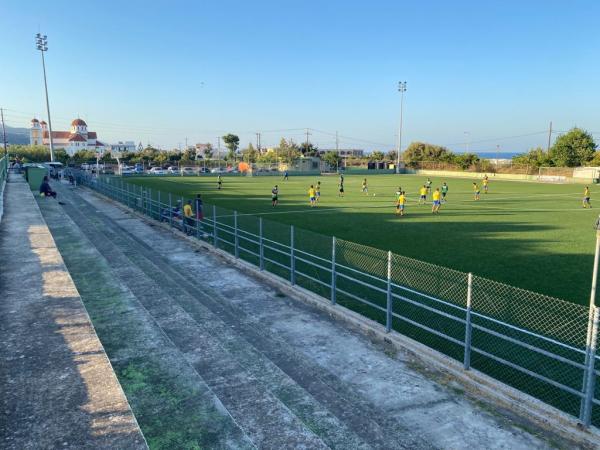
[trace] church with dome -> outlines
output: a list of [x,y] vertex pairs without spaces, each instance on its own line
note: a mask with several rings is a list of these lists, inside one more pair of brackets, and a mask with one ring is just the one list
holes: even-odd
[[[105,149],[105,145],[97,139],[97,133],[92,131],[88,131],[86,122],[79,118],[72,120],[70,131],[52,131],[52,136],[54,148],[64,148],[71,157],[76,152],[82,150],[91,150],[102,154]],[[47,147],[50,145],[49,132],[46,121],[39,121],[35,118],[31,120],[30,135],[30,145],[43,145]]]

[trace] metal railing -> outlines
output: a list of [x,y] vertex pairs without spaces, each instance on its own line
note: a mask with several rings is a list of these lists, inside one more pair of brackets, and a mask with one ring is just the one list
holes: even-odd
[[442,267],[381,250],[290,226],[249,214],[242,214],[213,205],[203,205],[203,219],[182,218],[181,206],[189,199],[127,182],[117,177],[94,178],[79,173],[77,181],[154,219],[162,221],[277,276],[381,323],[389,331],[393,330],[424,344],[462,363],[465,370],[473,368],[578,418],[583,425],[600,426],[600,360],[596,351],[599,309],[586,307],[477,276]]
[[0,194],[2,191],[2,187],[7,179],[8,175],[8,156],[4,156],[0,158]]

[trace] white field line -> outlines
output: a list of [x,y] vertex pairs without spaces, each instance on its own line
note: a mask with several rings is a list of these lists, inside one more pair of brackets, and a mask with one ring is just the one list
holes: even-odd
[[[376,208],[394,210],[394,205],[367,205],[359,207],[353,206],[343,206],[331,208],[321,208],[317,207],[311,208],[308,204],[305,209],[282,211],[275,211],[260,213],[238,213],[238,216],[282,215],[304,213],[315,213],[337,211],[343,210],[352,211],[358,211],[366,209],[374,209]],[[587,211],[592,209],[586,209],[581,207],[577,208],[517,208],[490,206],[485,205],[480,202],[471,201],[454,202],[450,206],[458,204],[476,204],[478,209],[473,209],[461,208],[457,209],[453,208],[449,211],[465,211],[478,212],[476,210],[516,212],[552,212],[575,211]],[[415,203],[410,206],[416,207],[418,212],[423,205],[423,211],[428,211],[427,207],[431,206],[431,202],[429,201],[422,205]],[[217,215],[217,218],[222,218],[233,217],[233,215]],[[441,207],[442,213],[447,208]],[[442,205],[448,205],[447,202]],[[412,207],[410,210],[415,211]]]

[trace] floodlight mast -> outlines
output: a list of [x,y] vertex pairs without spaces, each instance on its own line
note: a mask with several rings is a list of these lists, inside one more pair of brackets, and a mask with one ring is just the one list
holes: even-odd
[[406,81],[401,81],[403,82],[398,82],[398,91],[400,92],[401,98],[400,119],[399,128],[398,141],[397,154],[396,173],[399,174],[400,172],[400,156],[402,141],[402,137],[403,115],[403,99],[404,93],[407,89],[406,85],[407,85]]
[[[37,33],[35,39],[36,37],[36,48],[40,51],[42,60],[44,81],[46,101],[48,122],[48,131],[50,151],[50,158],[53,163],[54,160],[54,151],[52,131],[51,117],[50,112],[48,92],[47,83],[44,53],[48,50],[47,41],[47,36]],[[43,142],[43,133],[42,135],[42,144]]]

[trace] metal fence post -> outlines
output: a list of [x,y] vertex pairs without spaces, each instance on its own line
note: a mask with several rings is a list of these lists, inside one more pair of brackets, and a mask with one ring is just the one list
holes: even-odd
[[596,376],[595,371],[595,365],[597,345],[598,335],[599,316],[600,308],[594,307],[591,338],[587,347],[589,355],[587,368],[586,372],[587,378],[585,381],[585,393],[582,418],[581,416],[582,422],[585,427],[590,427],[591,422],[595,385],[595,380]]
[[237,211],[234,211],[234,250],[235,258],[239,258],[239,246],[238,227],[238,218]]
[[172,228],[172,195],[169,191],[168,199],[169,197],[169,224]]
[[290,227],[290,281],[292,285],[295,285],[296,281],[295,270],[295,266],[294,243],[294,227],[292,224]]
[[392,261],[392,252],[388,250],[387,267],[387,291],[386,314],[386,332],[390,333],[392,325],[392,288],[391,283]]
[[471,319],[472,297],[472,273],[468,273],[467,297],[466,304],[465,336],[464,351],[464,370],[470,370],[471,345],[472,328]]
[[126,188],[126,204],[129,208],[130,206],[130,201],[129,188],[129,184],[127,183],[125,184]]
[[147,195],[147,200],[146,198],[147,205],[147,209],[149,217],[153,218],[153,210],[152,197],[152,193],[151,188],[148,188]]
[[161,192],[159,189],[157,193],[158,211],[158,218],[159,222],[162,222],[162,211],[161,196]]
[[332,249],[331,272],[331,302],[334,306],[336,303],[336,239],[334,235],[332,238]]
[[600,230],[596,230],[596,237],[594,261],[593,266],[592,281],[589,305],[588,322],[588,326],[586,340],[586,348],[582,386],[582,397],[580,407],[580,420],[584,423],[585,405],[585,397],[587,384],[588,368],[590,356],[590,345],[593,333],[593,320],[596,302],[596,294],[599,262],[600,258]]
[[213,244],[215,248],[218,248],[218,233],[217,220],[216,207],[214,204],[212,209],[213,215]]
[[259,261],[260,271],[264,270],[264,252],[263,233],[263,222],[262,217],[259,217]]

